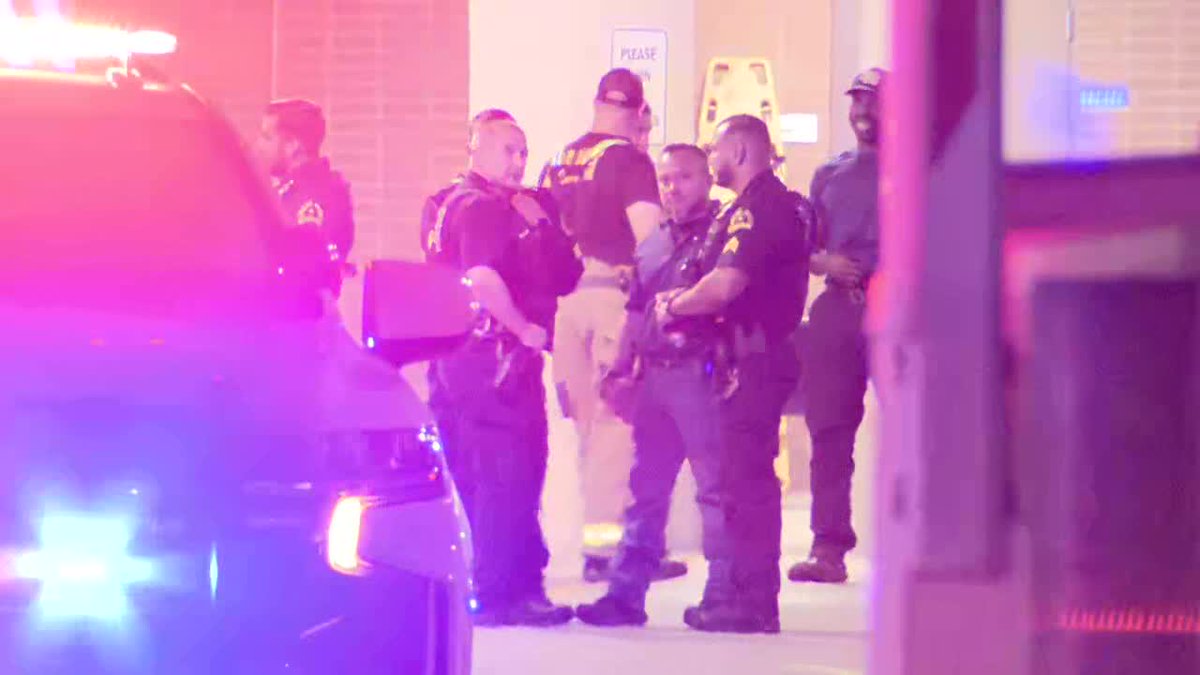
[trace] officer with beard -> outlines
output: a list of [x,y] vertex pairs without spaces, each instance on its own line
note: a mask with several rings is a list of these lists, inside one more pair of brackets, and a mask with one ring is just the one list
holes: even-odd
[[781,487],[773,465],[779,450],[779,431],[784,405],[798,381],[799,366],[792,340],[803,313],[807,291],[812,211],[804,197],[789,191],[773,172],[775,152],[766,123],[755,117],[739,114],[720,123],[708,158],[717,183],[738,195],[717,217],[725,229],[726,242],[715,268],[689,289],[659,294],[655,312],[661,325],[702,316],[718,316],[726,328],[733,359],[732,375],[719,408],[721,456],[721,509],[731,555],[726,564],[711,564],[703,600],[685,612],[684,621],[694,629],[713,632],[776,633],[780,630],[778,600],[780,585]]
[[320,254],[324,259],[318,262],[324,269],[322,275],[328,280],[327,284],[335,294],[340,290],[343,273],[348,270],[347,259],[354,241],[353,209],[349,185],[340,173],[332,169],[328,160],[320,155],[326,132],[326,122],[321,108],[313,102],[297,99],[272,101],[265,110],[255,148],[257,154],[276,182],[283,210],[290,217],[293,227],[311,229],[325,250]]
[[637,271],[626,329],[630,350],[616,365],[610,376],[631,379],[632,415],[635,455],[629,481],[633,500],[625,515],[625,530],[613,568],[608,593],[596,602],[577,607],[577,616],[585,623],[600,626],[644,625],[648,619],[644,606],[649,585],[658,577],[666,550],[665,535],[672,493],[684,459],[689,461],[697,481],[703,531],[704,552],[711,565],[728,564],[728,538],[723,534],[719,487],[720,449],[717,396],[710,373],[718,329],[712,317],[698,317],[659,326],[653,320],[653,300],[659,292],[688,287],[714,267],[724,245],[725,227],[715,219],[716,205],[707,199],[712,183],[705,152],[696,146],[683,144],[665,147],[658,171],[660,190],[669,220],[639,246]]
[[848,580],[844,557],[858,543],[851,522],[851,483],[854,467],[853,454],[856,434],[864,416],[864,400],[868,377],[868,352],[863,330],[866,290],[879,261],[879,231],[877,201],[879,174],[879,97],[888,73],[874,68],[857,76],[846,94],[852,97],[849,120],[857,139],[857,149],[843,154],[819,169],[813,177],[811,193],[818,219],[818,251],[811,257],[812,272],[826,277],[826,290],[813,302],[805,343],[804,409],[812,441],[811,479],[813,502],[811,520],[814,542],[810,557],[789,569],[789,578],[798,582],[840,583]]
[[428,239],[429,260],[462,270],[480,309],[476,331],[462,348],[432,365],[430,401],[446,448],[447,457],[471,524],[475,558],[474,577],[478,603],[476,625],[556,625],[572,620],[571,608],[552,604],[545,595],[543,574],[549,556],[538,519],[548,457],[548,429],[542,373],[559,298],[573,290],[582,272],[582,263],[574,256],[572,243],[559,226],[552,202],[546,195],[532,194],[520,189],[528,153],[523,131],[509,120],[480,122],[470,142],[470,170],[456,188],[444,197]]

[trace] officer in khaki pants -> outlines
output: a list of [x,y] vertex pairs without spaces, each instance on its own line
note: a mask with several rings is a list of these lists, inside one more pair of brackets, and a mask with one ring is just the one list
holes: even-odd
[[584,578],[596,582],[607,577],[609,564],[621,539],[623,511],[630,500],[628,482],[633,453],[632,433],[630,427],[598,395],[599,382],[615,362],[625,318],[636,245],[657,229],[663,219],[653,161],[634,143],[647,116],[642,79],[627,69],[613,69],[601,79],[594,103],[593,129],[566,146],[544,169],[539,185],[552,191],[561,209],[563,225],[576,241],[586,269],[576,292],[561,300],[555,333],[554,372],[564,413],[574,420],[580,441],[584,516]]

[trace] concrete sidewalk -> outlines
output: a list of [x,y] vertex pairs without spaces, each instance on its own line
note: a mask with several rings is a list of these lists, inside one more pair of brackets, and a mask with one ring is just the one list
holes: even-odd
[[[691,631],[682,624],[682,610],[699,599],[704,583],[704,560],[698,556],[688,556],[691,573],[685,578],[654,585],[649,601],[650,625],[641,629],[598,629],[575,623],[559,629],[543,630],[509,628],[476,630],[476,673],[483,675],[621,675],[637,673],[666,673],[681,675],[856,675],[865,672],[868,567],[861,557],[850,558],[851,583],[843,586],[802,585],[785,582],[781,598],[783,633],[777,636],[712,635]],[[785,509],[785,530],[802,536],[785,537],[786,561],[794,561],[807,551],[807,511],[795,506]],[[601,594],[605,587],[563,578],[551,582],[550,595],[557,601],[575,604],[592,600]]]

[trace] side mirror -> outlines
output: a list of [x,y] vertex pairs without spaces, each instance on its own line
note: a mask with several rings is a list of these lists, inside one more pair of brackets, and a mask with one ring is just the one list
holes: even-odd
[[453,350],[465,341],[474,327],[475,316],[472,293],[457,270],[435,264],[388,260],[378,260],[369,264],[365,270],[363,304],[363,340],[369,350],[396,366],[437,357]]

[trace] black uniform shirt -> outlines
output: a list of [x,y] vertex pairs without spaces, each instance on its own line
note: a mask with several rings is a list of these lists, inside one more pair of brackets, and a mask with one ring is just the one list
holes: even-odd
[[721,210],[719,220],[725,225],[727,239],[717,266],[742,270],[748,277],[748,287],[725,309],[724,316],[735,324],[750,328],[761,326],[770,340],[780,340],[789,336],[799,324],[805,306],[808,282],[809,252],[808,232],[812,216],[810,204],[799,195],[790,191],[769,169],[756,177],[739,197]]
[[420,227],[420,245],[427,261],[436,256],[441,243],[432,237],[436,234],[440,235],[438,228],[439,219],[445,216],[440,212],[449,196],[461,187],[481,190],[488,189],[487,181],[476,174],[469,172],[458,176],[448,185],[442,188],[426,199],[422,213]]
[[430,259],[465,271],[475,267],[487,267],[494,270],[506,284],[516,306],[526,318],[552,332],[558,297],[572,291],[583,269],[572,253],[569,239],[562,233],[553,199],[548,193],[540,191],[532,194],[548,215],[550,221],[540,225],[535,233],[521,214],[512,206],[513,190],[492,184],[476,174],[468,174],[456,190],[444,197],[440,216],[430,235]]
[[296,227],[312,227],[319,230],[333,260],[345,261],[354,243],[354,224],[352,203],[349,185],[339,172],[332,170],[327,159],[321,158],[300,166],[283,179],[278,189],[284,211]]
[[878,152],[846,152],[817,170],[813,178],[810,194],[817,214],[819,238],[817,247],[846,256],[862,265],[867,276],[873,274],[878,266],[879,254],[878,186],[879,180]]
[[608,134],[588,133],[570,144],[545,167],[539,182],[541,187],[552,191],[562,211],[563,226],[575,239],[582,255],[614,265],[628,265],[634,262],[636,242],[625,208],[640,202],[660,203],[656,174],[653,162],[626,139]]

